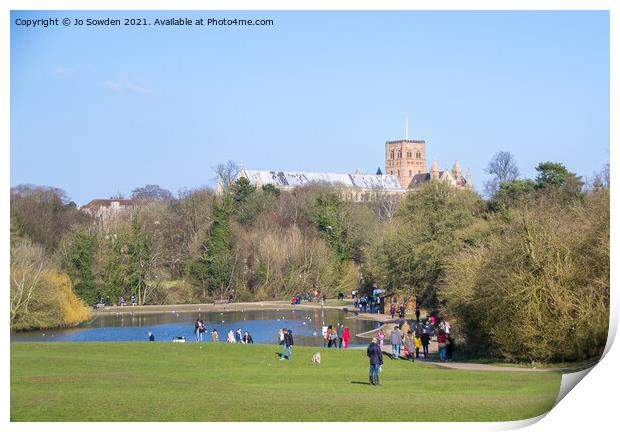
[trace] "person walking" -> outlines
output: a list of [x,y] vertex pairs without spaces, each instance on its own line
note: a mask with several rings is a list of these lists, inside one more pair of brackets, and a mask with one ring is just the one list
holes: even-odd
[[391,303],[390,306],[390,311],[391,319],[394,319],[394,316],[396,311],[396,307],[394,303]]
[[324,336],[324,342],[323,346],[328,348],[331,347],[331,339],[332,327],[333,326],[329,325],[326,330]]
[[278,336],[277,341],[279,345],[283,345],[284,339],[284,329],[280,328],[278,332]]
[[392,358],[396,360],[400,359],[400,350],[402,343],[402,337],[400,331],[399,326],[395,326],[390,335],[390,340],[392,347]]
[[415,349],[415,340],[413,335],[411,331],[408,331],[405,336],[404,342],[404,346],[406,350],[406,358],[407,358],[411,359],[412,363],[415,359],[414,355]]
[[344,327],[343,334],[343,347],[345,348],[349,348],[350,332],[348,327]]
[[403,304],[401,304],[399,308],[399,318],[404,319],[405,317],[405,305]]
[[416,301],[416,307],[415,312],[416,320],[419,324],[420,320],[420,310],[419,306]]
[[231,330],[230,329],[227,335],[227,342],[230,343],[235,343],[235,336],[233,331]]
[[333,328],[332,328],[330,336],[330,340],[328,345],[329,347],[338,348],[338,339],[337,330]]
[[379,373],[380,369],[383,364],[383,359],[382,352],[380,348],[377,343],[377,338],[373,338],[367,349],[367,356],[369,359],[370,365],[369,376],[369,380],[371,385],[379,385]]
[[423,349],[424,358],[428,360],[429,354],[430,335],[425,327],[423,330],[420,338]]
[[242,342],[242,332],[240,328],[238,328],[235,333],[235,342],[240,343]]
[[287,360],[291,361],[292,357],[292,347],[294,343],[292,334],[291,330],[283,329],[284,335],[283,346],[283,350],[280,357],[280,361],[284,360],[286,356]]
[[202,335],[200,332],[201,325],[200,320],[198,317],[195,322],[195,332],[196,342],[202,341]]
[[340,323],[338,323],[337,328],[338,347],[338,348],[342,348],[343,346],[343,336],[344,326]]
[[415,358],[418,359],[419,357],[419,352],[421,344],[421,339],[419,335],[417,334],[415,334]]
[[406,321],[402,324],[401,329],[401,333],[404,339],[405,335],[406,336],[410,329],[409,323]]
[[214,328],[211,333],[211,340],[214,344],[215,343],[219,342],[219,336],[217,330]]
[[447,348],[446,341],[447,339],[444,331],[440,330],[437,335],[437,339],[439,352],[440,362],[445,362],[446,358],[446,346]]

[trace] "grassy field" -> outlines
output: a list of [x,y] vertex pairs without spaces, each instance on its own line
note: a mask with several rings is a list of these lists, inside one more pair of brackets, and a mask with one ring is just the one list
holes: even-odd
[[367,385],[368,362],[364,350],[321,349],[322,365],[312,365],[311,356],[318,348],[294,347],[293,362],[278,362],[275,346],[262,345],[141,343],[12,343],[11,348],[11,421],[501,421],[522,419],[539,415],[551,409],[559,389],[560,374],[553,372],[479,372],[442,369],[429,365],[391,360],[386,356],[380,387]]

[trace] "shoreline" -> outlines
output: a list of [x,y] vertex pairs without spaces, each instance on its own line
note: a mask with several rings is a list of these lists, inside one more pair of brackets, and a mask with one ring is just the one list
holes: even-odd
[[[150,314],[172,312],[226,312],[282,309],[301,310],[314,310],[321,309],[320,303],[314,302],[297,304],[293,305],[288,301],[271,300],[260,302],[245,302],[216,304],[212,303],[190,304],[160,305],[134,306],[107,306],[103,309],[91,310],[91,319],[100,316],[115,315],[119,313],[131,313]],[[383,323],[393,321],[389,315],[379,314],[360,313],[355,308],[352,301],[343,301],[344,304],[329,304],[329,299],[327,304],[323,306],[324,309],[339,310],[345,310],[355,315],[346,319],[353,319],[375,321]]]

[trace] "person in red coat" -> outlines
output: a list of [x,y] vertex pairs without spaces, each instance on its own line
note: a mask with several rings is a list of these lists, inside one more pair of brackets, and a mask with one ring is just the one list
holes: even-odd
[[350,334],[348,327],[345,327],[343,331],[343,336],[342,334],[343,342],[343,348],[348,348],[349,344]]

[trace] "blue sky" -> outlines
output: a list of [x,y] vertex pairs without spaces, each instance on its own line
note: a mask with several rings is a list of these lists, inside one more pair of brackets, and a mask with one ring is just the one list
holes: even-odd
[[[559,161],[578,174],[589,177],[609,161],[609,16],[607,12],[474,12],[148,12],[11,12],[11,185],[29,183],[61,187],[79,204],[120,192],[127,195],[134,187],[155,183],[176,192],[180,189],[214,184],[213,166],[228,159],[243,163],[245,168],[340,172],[373,172],[384,165],[384,141],[404,138],[404,116],[409,116],[409,138],[427,140],[427,165],[435,158],[442,168],[458,159],[464,169],[471,168],[476,189],[481,190],[486,176],[484,169],[494,153],[503,149],[515,155],[523,177],[534,177],[536,163],[548,160]],[[27,28],[14,25],[17,18],[69,17],[80,18],[109,16],[122,18],[217,17],[274,19],[274,27],[69,27]]]

